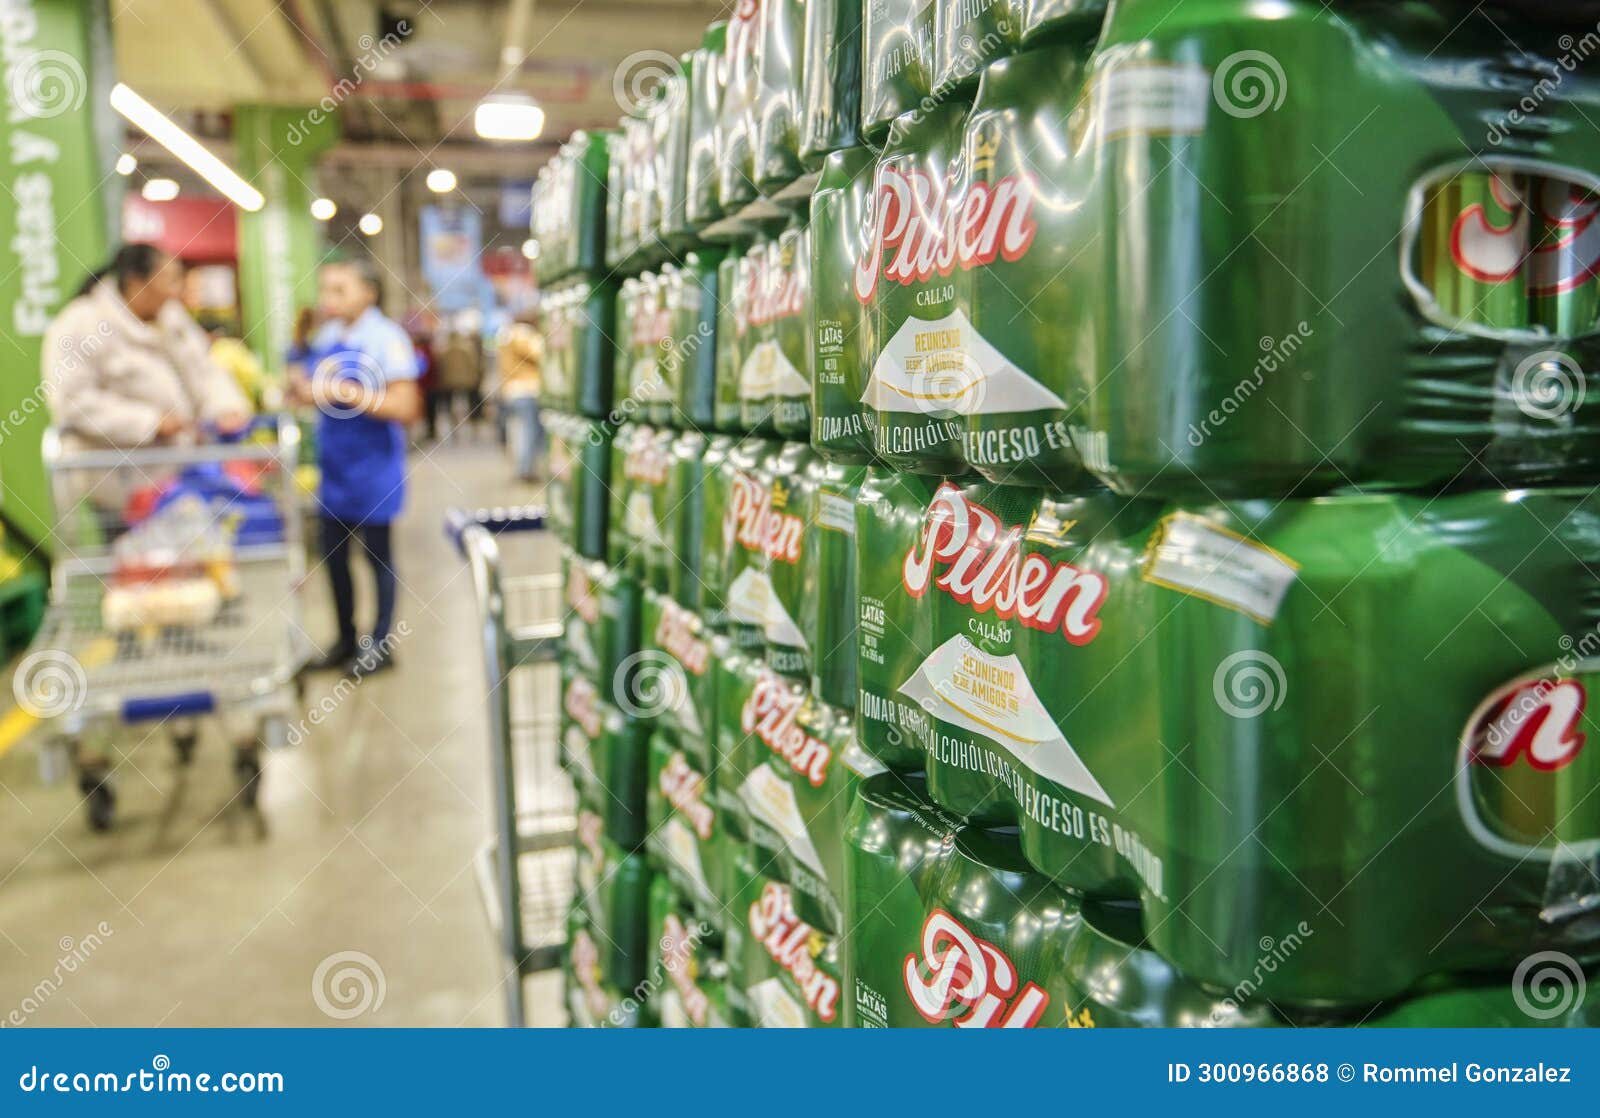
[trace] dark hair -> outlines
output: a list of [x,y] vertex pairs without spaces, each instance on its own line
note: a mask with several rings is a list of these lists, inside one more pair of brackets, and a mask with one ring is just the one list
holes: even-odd
[[80,297],[87,294],[104,279],[115,278],[119,289],[128,281],[149,280],[170,259],[169,255],[156,245],[139,243],[122,245],[113,256],[108,264],[87,276],[77,292]]
[[368,288],[373,297],[374,304],[381,308],[384,297],[384,288],[382,272],[374,259],[364,256],[348,256],[331,258],[325,262],[325,266],[348,268],[355,273],[362,284]]

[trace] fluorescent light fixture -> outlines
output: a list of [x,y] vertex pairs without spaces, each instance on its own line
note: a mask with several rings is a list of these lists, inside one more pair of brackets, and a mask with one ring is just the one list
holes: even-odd
[[494,95],[480,102],[474,113],[474,127],[479,137],[487,140],[522,142],[537,140],[543,129],[546,114],[530,97],[516,95]]
[[536,239],[530,238],[523,242],[521,249],[523,256],[529,260],[535,260],[539,257],[540,249],[539,243]]
[[109,101],[114,109],[170,152],[231,201],[246,211],[257,212],[263,207],[265,200],[263,195],[202,145],[196,139],[125,84],[119,83],[111,91]]
[[115,170],[118,175],[125,177],[132,175],[138,166],[138,160],[130,153],[123,153],[118,158],[115,165]]
[[425,180],[427,188],[434,193],[441,194],[448,193],[456,188],[458,180],[454,172],[445,168],[435,168],[429,172]]
[[369,237],[378,235],[384,228],[383,220],[376,213],[366,213],[359,219],[358,228],[361,233]]
[[176,199],[180,193],[180,186],[175,180],[168,178],[153,178],[145,181],[142,187],[141,194],[146,201],[155,202],[164,202]]
[[318,197],[311,202],[310,212],[314,219],[325,222],[330,220],[338,213],[338,207],[334,201],[325,197]]

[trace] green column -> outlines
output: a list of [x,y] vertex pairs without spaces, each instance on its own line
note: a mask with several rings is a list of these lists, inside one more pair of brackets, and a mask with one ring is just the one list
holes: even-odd
[[41,390],[41,344],[48,324],[90,271],[102,265],[107,257],[112,199],[104,188],[110,158],[107,95],[112,79],[108,42],[109,24],[104,0],[5,0],[0,5],[0,246],[0,491],[0,509],[16,528],[41,544],[48,544],[51,502],[38,448],[48,420]]
[[256,213],[239,212],[239,272],[244,338],[270,371],[281,372],[297,309],[316,299],[315,269],[322,252],[321,229],[308,210],[316,195],[313,162],[339,138],[335,114],[320,107],[292,108],[277,106],[243,105],[235,108],[234,127],[239,172],[266,196],[265,206]]

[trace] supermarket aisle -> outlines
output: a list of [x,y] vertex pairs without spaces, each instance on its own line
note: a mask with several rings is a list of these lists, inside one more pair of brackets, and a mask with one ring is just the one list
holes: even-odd
[[[453,444],[413,460],[413,494],[397,540],[403,588],[399,615],[411,632],[398,646],[399,667],[333,701],[334,677],[315,678],[306,705],[329,699],[333,713],[297,747],[270,757],[262,800],[269,834],[259,837],[246,815],[223,808],[235,790],[226,750],[208,738],[183,780],[164,739],[151,739],[127,756],[119,771],[119,824],[109,836],[89,833],[69,783],[41,786],[28,743],[0,763],[0,1020],[16,1011],[29,1025],[182,1026],[331,1024],[313,994],[313,976],[328,957],[359,951],[355,965],[381,978],[382,1002],[351,1024],[440,1026],[501,1024],[502,1010],[492,946],[469,863],[486,830],[485,724],[470,578],[438,528],[445,507],[529,498],[530,491],[513,483],[499,447]],[[313,576],[306,601],[309,629],[318,639],[328,636],[324,579]],[[554,985],[531,993],[542,1020],[555,1012]],[[325,970],[324,990],[340,966]]]

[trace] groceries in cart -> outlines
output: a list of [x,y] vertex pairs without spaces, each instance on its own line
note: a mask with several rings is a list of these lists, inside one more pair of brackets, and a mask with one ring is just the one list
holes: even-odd
[[102,602],[102,622],[110,632],[124,632],[155,628],[206,626],[215,620],[225,604],[240,595],[235,546],[281,539],[282,519],[271,498],[261,493],[258,475],[247,471],[245,463],[191,465],[169,483],[135,492],[124,513],[129,528],[113,543],[114,567],[112,584]]

